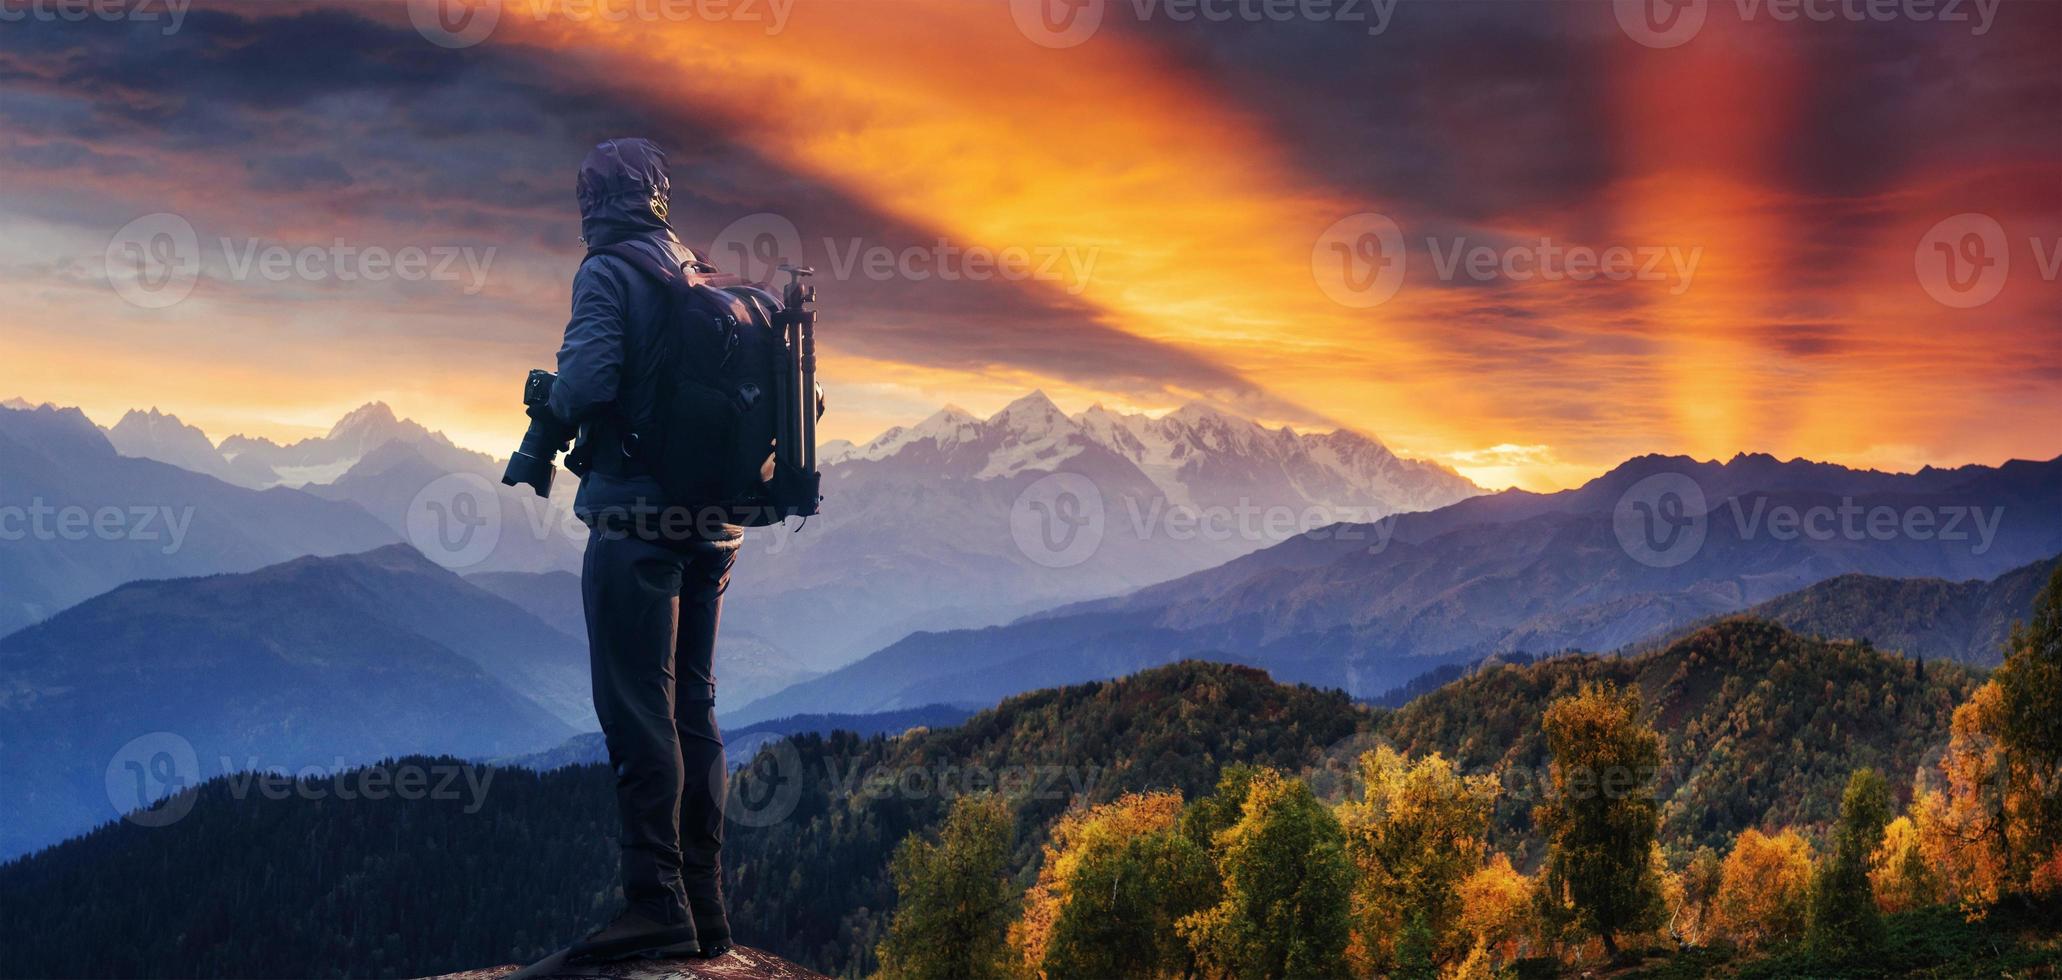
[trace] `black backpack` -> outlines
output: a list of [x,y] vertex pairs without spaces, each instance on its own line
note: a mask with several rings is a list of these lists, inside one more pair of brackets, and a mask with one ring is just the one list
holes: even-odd
[[[807,427],[794,425],[793,406],[802,405],[796,355],[790,353],[781,300],[762,286],[709,277],[710,267],[680,269],[650,251],[626,242],[590,250],[589,256],[610,254],[660,281],[668,301],[652,417],[642,425],[632,419],[624,451],[659,483],[671,503],[696,510],[698,518],[714,507],[725,523],[749,527],[777,524],[791,516],[810,517],[818,512],[820,476],[801,464],[816,455],[797,446],[777,452],[781,432],[813,432],[813,417]],[[805,404],[820,412],[814,390]]]

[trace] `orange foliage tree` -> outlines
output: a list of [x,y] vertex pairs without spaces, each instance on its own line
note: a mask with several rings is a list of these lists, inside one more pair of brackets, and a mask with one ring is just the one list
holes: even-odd
[[1719,888],[1713,902],[1714,932],[1748,947],[1774,940],[1793,938],[1801,934],[1807,921],[1813,869],[1810,844],[1794,830],[1785,829],[1771,836],[1751,828],[1738,835],[1722,866]]

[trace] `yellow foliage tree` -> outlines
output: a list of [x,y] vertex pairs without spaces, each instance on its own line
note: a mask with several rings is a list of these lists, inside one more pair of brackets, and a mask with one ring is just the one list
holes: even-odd
[[1800,935],[1806,923],[1813,867],[1809,842],[1789,828],[1771,836],[1751,828],[1740,834],[1722,866],[1719,889],[1713,903],[1714,931],[1747,947]]
[[1443,970],[1440,975],[1441,980],[1493,980],[1497,975],[1493,965],[1493,956],[1485,946],[1478,944],[1471,948],[1466,957],[1458,963]]
[[1128,794],[1101,806],[1070,811],[1054,826],[1037,879],[1025,896],[1022,916],[1009,930],[1010,944],[1018,951],[1029,973],[1041,976],[1055,925],[1067,904],[1079,868],[1095,854],[1122,849],[1132,838],[1175,829],[1184,803],[1179,793]]
[[1937,904],[1942,898],[1939,876],[1928,865],[1922,848],[1918,825],[1910,816],[1899,816],[1885,828],[1884,838],[1872,858],[1869,876],[1878,907],[1885,913],[1893,913]]
[[[1465,957],[1472,942],[1457,923],[1462,909],[1458,886],[1481,866],[1498,783],[1494,776],[1461,777],[1451,762],[1435,752],[1413,763],[1386,745],[1362,756],[1360,762],[1366,789],[1362,801],[1342,803],[1337,812],[1358,875],[1352,899],[1353,934],[1348,959],[1363,973],[1392,973],[1407,959],[1430,958],[1433,965],[1451,965]],[[1404,950],[1411,943],[1430,948]]]

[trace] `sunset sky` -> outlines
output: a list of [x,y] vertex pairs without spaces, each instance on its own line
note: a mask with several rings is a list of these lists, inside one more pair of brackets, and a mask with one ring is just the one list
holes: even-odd
[[[669,149],[675,224],[686,242],[719,254],[744,231],[787,230],[819,273],[832,437],[863,439],[953,402],[983,414],[1036,387],[1071,411],[1095,403],[1156,413],[1198,399],[1278,424],[1356,429],[1496,487],[1563,488],[1646,451],[1720,457],[1753,450],[1892,469],[2062,454],[2062,2],[2002,0],[1985,23],[1924,20],[1784,22],[1761,7],[1711,0],[1686,44],[1650,47],[1610,1],[1403,0],[1386,22],[1179,20],[1162,7],[1084,0],[1100,25],[1078,44],[1046,33],[1036,3],[976,0],[755,0],[723,17],[637,17],[660,0],[603,2],[627,20],[550,0],[506,0],[479,44],[411,19],[432,3],[199,2],[179,20],[0,20],[0,394],[80,406],[105,425],[131,407],[161,407],[209,431],[298,438],[374,398],[481,450],[504,453],[521,432],[520,378],[554,353],[580,251],[572,173],[594,141],[643,134]],[[163,309],[125,299],[122,228],[158,212],[176,215],[196,231],[198,279],[188,297]],[[253,257],[315,248],[330,256],[376,249],[458,257],[422,281],[344,276],[328,258],[269,276]],[[1532,275],[1539,255],[1618,250],[1655,275],[1573,278]],[[997,276],[938,256],[974,248],[1024,255],[1051,275]],[[960,277],[872,275],[862,257],[909,252]],[[1366,259],[1375,228],[1393,228],[1405,252]],[[1362,287],[1385,268],[1401,270],[1386,301]],[[1474,274],[1463,257],[1480,247],[1495,261]]]

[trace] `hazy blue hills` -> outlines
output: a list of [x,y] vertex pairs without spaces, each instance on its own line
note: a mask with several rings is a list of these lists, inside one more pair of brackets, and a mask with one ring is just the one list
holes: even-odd
[[287,488],[252,490],[154,460],[119,455],[106,436],[78,410],[46,407],[27,410],[0,407],[0,505],[7,508],[0,535],[0,636],[131,580],[251,570],[297,556],[354,553],[399,541],[399,535],[359,508]]
[[[851,665],[733,712],[738,723],[813,711],[876,712],[931,703],[985,704],[1014,691],[1108,677],[1186,657],[1227,660],[1266,668],[1279,679],[1340,687],[1357,696],[1373,697],[1443,664],[1467,662],[1498,653],[1618,649],[1848,573],[1900,578],[1989,579],[2062,552],[2062,460],[1889,474],[1751,455],[1720,463],[1657,456],[1634,459],[1578,489],[1555,494],[1506,492],[1376,524],[1339,526],[1124,596],[1068,606],[997,628],[915,634]],[[1657,565],[1623,544],[1618,530],[1628,494],[1651,477],[1691,481],[1703,494],[1702,543],[1674,564]],[[1781,515],[1831,514],[1825,534],[1805,533]],[[1879,534],[1866,516],[1880,511],[1897,517],[1897,531]],[[1932,515],[1929,533],[1905,533],[1904,514]]]
[[[418,751],[489,757],[545,749],[592,725],[584,646],[496,596],[473,587],[404,545],[357,555],[298,559],[249,573],[131,583],[0,640],[0,764],[9,819],[0,831],[0,855],[16,854],[85,830],[137,802],[122,770],[131,762],[173,768],[147,771],[150,788],[245,768],[333,767]],[[123,753],[124,746],[141,737],[141,760]]]

